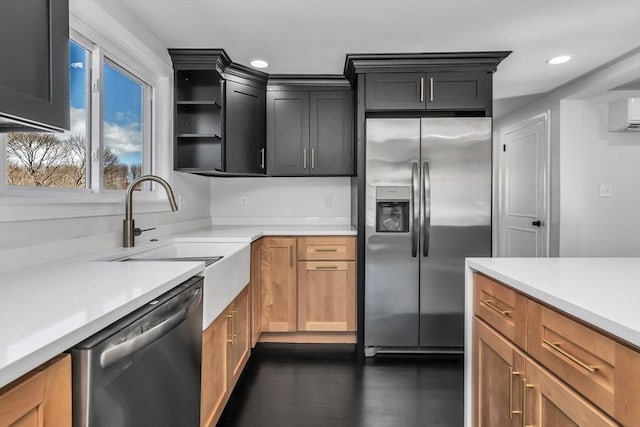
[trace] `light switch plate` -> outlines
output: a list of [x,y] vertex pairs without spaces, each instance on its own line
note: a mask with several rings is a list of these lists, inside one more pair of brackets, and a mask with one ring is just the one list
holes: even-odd
[[240,199],[240,207],[243,209],[247,209],[248,207],[248,197],[246,196],[241,196]]
[[612,185],[610,184],[600,184],[599,187],[599,197],[602,198],[609,198],[613,196],[612,191]]

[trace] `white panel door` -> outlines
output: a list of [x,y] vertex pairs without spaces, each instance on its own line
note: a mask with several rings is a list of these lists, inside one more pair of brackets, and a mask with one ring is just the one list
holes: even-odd
[[502,134],[501,167],[501,202],[499,220],[500,247],[498,249],[499,256],[514,257],[548,257],[548,204],[547,200],[548,174],[548,113],[526,121]]

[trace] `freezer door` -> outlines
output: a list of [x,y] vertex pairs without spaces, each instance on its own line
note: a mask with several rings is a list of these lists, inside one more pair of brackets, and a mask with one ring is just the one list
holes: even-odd
[[420,211],[421,232],[420,285],[420,346],[432,348],[462,348],[464,340],[464,257],[478,257],[491,256],[491,118],[422,118],[421,123],[421,180],[420,185],[422,196]]
[[418,243],[419,185],[420,119],[367,119],[366,124],[366,219],[364,345],[374,347],[414,347],[418,345],[418,298],[419,270]]

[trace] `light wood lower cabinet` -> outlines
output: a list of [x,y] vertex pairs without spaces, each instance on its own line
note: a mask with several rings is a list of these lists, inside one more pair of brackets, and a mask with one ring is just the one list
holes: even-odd
[[473,425],[478,427],[527,426],[550,427],[579,426],[589,427],[612,426],[640,426],[640,404],[637,396],[640,389],[640,353],[580,321],[514,290],[488,277],[475,274],[473,334]]
[[618,424],[556,377],[531,359],[483,322],[476,318],[474,322],[474,377],[475,425],[480,427],[513,427],[517,426],[560,427],[578,426],[589,427],[619,426]]
[[321,331],[352,332],[356,331],[356,320],[355,309],[356,305],[355,284],[355,261],[299,261],[298,266],[298,331]]
[[250,286],[247,286],[209,327],[203,332],[201,388],[201,426],[211,427],[215,426],[234,387],[250,355]]
[[262,239],[260,258],[260,277],[261,331],[266,332],[291,332],[297,330],[297,311],[296,238],[276,237],[266,237]]
[[7,427],[70,427],[72,422],[71,407],[71,362],[70,355],[66,354],[57,357],[0,390],[0,426]]
[[525,426],[556,427],[607,427],[620,426],[618,424],[552,374],[527,357],[526,362],[525,377],[519,387],[525,397],[523,408],[525,415]]
[[259,250],[255,250],[254,254],[259,255],[259,270],[254,276],[259,276],[260,290],[260,298],[259,305],[253,313],[254,317],[259,316],[260,322],[254,322],[253,331],[254,339],[263,341],[280,342],[355,342],[356,320],[356,289],[355,236],[314,236],[312,237],[265,237],[260,240]]
[[474,375],[475,379],[474,390],[474,400],[476,404],[474,408],[475,425],[481,427],[493,427],[522,426],[522,394],[517,391],[521,389],[521,383],[525,368],[524,355],[505,339],[491,329],[484,323],[476,318],[474,322]]

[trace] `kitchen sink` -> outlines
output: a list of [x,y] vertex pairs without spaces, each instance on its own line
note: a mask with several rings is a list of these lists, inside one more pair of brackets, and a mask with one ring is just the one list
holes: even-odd
[[176,242],[168,245],[134,254],[130,254],[125,257],[112,260],[127,262],[162,261],[199,261],[205,263],[205,267],[201,274],[204,278],[203,321],[203,328],[207,327],[228,305],[242,290],[250,281],[250,247],[249,243],[229,242]]

